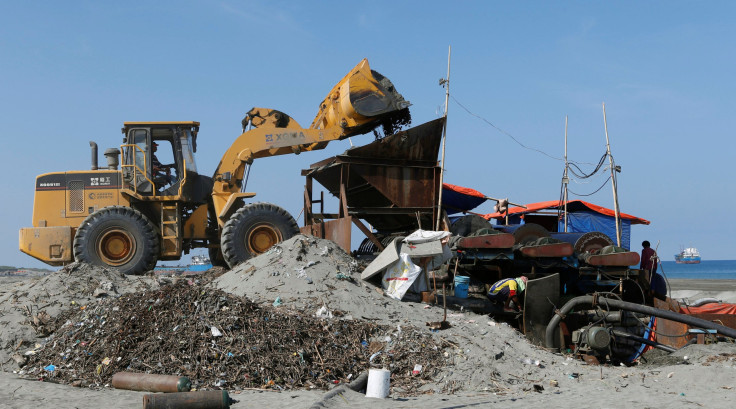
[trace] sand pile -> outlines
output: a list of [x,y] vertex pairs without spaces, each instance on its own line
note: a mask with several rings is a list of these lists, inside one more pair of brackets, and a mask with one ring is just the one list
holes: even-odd
[[150,277],[128,276],[102,268],[92,266],[85,264],[73,263],[57,271],[42,277],[0,286],[0,362],[5,370],[16,369],[16,365],[8,365],[13,361],[12,357],[16,354],[16,361],[23,360],[27,351],[35,349],[37,344],[45,343],[44,338],[52,333],[48,325],[63,311],[85,309],[102,298],[159,287],[157,281]]
[[[447,359],[454,364],[442,369],[434,379],[434,385],[427,385],[423,389],[446,393],[463,390],[503,391],[516,388],[532,388],[532,380],[543,379],[553,373],[560,377],[559,371],[573,372],[579,363],[532,346],[519,332],[505,324],[498,323],[486,316],[464,311],[449,311],[448,318],[452,328],[432,333],[425,324],[442,320],[442,308],[419,303],[398,301],[382,295],[375,286],[360,279],[360,272],[353,258],[331,241],[298,235],[275,246],[268,252],[242,264],[214,280],[211,284],[227,292],[266,304],[279,303],[315,314],[323,307],[334,314],[340,313],[342,319],[368,320],[399,328],[410,326],[422,329],[440,342],[452,345],[445,353]],[[549,367],[559,363],[559,369]],[[395,388],[401,394],[401,388]]]
[[[226,388],[232,390],[246,388],[293,389],[325,388],[350,381],[371,365],[388,368],[404,375],[398,384],[411,391],[428,382],[447,361],[443,354],[443,346],[432,339],[428,333],[407,328],[400,332],[393,328],[362,321],[321,319],[297,310],[268,306],[259,307],[246,299],[183,280],[156,290],[140,292],[106,300],[88,308],[61,315],[54,323],[55,333],[44,347],[31,356],[21,374],[73,384],[102,386],[110,383],[113,373],[127,371],[188,376],[196,389]],[[416,361],[423,366],[420,374],[411,374]]]
[[278,299],[283,305],[315,312],[324,305],[329,311],[340,310],[355,319],[383,319],[385,315],[383,309],[391,301],[384,297],[372,286],[361,281],[357,262],[334,242],[302,235],[296,235],[290,239],[274,246],[267,252],[237,266],[213,281],[213,286],[235,295],[244,296],[258,303],[273,303]]

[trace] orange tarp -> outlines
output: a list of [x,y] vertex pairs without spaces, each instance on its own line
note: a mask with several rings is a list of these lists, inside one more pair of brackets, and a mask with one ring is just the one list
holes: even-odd
[[[508,211],[509,215],[532,213],[542,210],[549,209],[557,209],[563,205],[558,199],[553,201],[547,201],[528,204],[525,206],[528,208],[516,207],[510,207]],[[610,209],[580,200],[568,201],[568,209],[573,206],[579,208],[582,206],[601,214],[612,217],[615,217],[615,211]],[[624,213],[620,213],[621,219],[629,220],[633,224],[642,224],[649,225],[650,221]],[[504,218],[505,214],[496,212],[483,215],[483,217],[489,220],[493,218]]]

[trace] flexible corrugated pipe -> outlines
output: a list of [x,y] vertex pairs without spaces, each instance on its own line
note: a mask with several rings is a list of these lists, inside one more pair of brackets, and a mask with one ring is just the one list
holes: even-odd
[[612,308],[625,310],[663,318],[687,324],[695,327],[715,330],[720,334],[736,339],[736,329],[728,327],[688,315],[660,309],[644,305],[611,299],[591,296],[580,296],[568,301],[553,317],[550,321],[546,329],[545,338],[545,347],[550,348],[554,348],[554,335],[555,329],[559,324],[563,316],[570,312],[573,308],[579,305],[593,305],[597,297],[597,304]]

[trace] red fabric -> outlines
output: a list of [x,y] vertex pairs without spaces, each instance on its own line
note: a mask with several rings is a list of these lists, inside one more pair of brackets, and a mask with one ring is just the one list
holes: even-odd
[[657,255],[656,254],[655,250],[650,247],[646,247],[648,248],[643,248],[641,255],[640,269],[648,270],[653,273],[656,273],[657,265],[654,261],[653,256]]
[[736,304],[722,303],[712,303],[697,307],[680,306],[680,313],[687,314],[728,314],[732,315],[736,314]]
[[448,189],[465,195],[477,197],[481,198],[485,198],[486,196],[480,192],[476,190],[469,188],[454,185],[446,183],[443,183],[443,189]]
[[[648,339],[656,342],[656,331],[657,323],[656,319],[653,315],[650,319],[654,320],[652,327],[649,333]],[[654,347],[650,345],[646,345],[639,356],[640,357],[645,353],[651,349],[655,348]]]
[[[554,201],[549,201],[527,204],[526,208],[518,207],[512,207],[508,209],[508,215],[531,213],[546,209],[556,209],[562,206],[561,202],[558,200],[552,200]],[[568,206],[573,203],[577,204],[581,204],[589,209],[604,215],[615,217],[615,211],[610,209],[580,200],[575,200],[571,201],[568,201]],[[649,225],[650,221],[624,213],[620,213],[620,218],[628,220],[633,224],[642,224]],[[504,218],[506,214],[496,213],[491,213],[481,216],[488,220],[495,218]]]

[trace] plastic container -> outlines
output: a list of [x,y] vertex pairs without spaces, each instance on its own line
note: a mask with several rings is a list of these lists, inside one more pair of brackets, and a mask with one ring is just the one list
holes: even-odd
[[380,398],[382,399],[388,397],[390,388],[390,371],[386,369],[370,369],[369,371],[366,389],[366,397],[373,398]]
[[468,276],[464,276],[456,275],[454,279],[454,296],[460,298],[468,298],[468,293],[470,277]]

